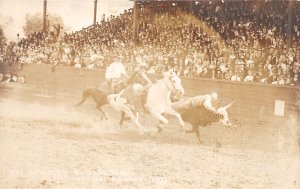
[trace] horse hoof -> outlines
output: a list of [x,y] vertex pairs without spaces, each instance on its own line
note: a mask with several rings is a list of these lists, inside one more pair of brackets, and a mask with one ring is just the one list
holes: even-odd
[[147,135],[150,136],[154,136],[156,134],[153,132],[148,132]]
[[158,127],[157,130],[157,131],[159,134],[162,130],[162,128]]
[[165,127],[165,125],[161,125],[161,124],[157,126],[158,131],[156,132],[162,132],[162,131]]
[[196,131],[192,130],[184,130],[185,133],[184,134],[194,133]]
[[198,140],[199,144],[203,144],[204,142],[202,140]]

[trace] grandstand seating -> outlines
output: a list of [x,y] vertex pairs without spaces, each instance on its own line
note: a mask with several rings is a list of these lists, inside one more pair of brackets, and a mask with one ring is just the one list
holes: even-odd
[[[149,73],[159,73],[166,69],[172,67],[182,76],[252,82],[262,82],[270,84],[295,85],[300,85],[299,77],[300,59],[300,15],[299,9],[294,8],[292,31],[292,46],[288,46],[288,34],[287,30],[288,22],[287,15],[288,1],[273,1],[257,4],[253,1],[212,1],[202,1],[191,4],[184,2],[159,2],[148,4],[142,1],[140,7],[138,45],[134,45],[132,41],[133,13],[132,8],[117,16],[111,16],[91,27],[70,33],[64,33],[61,39],[54,34],[48,35],[41,32],[35,33],[17,43],[10,43],[0,50],[1,59],[2,63],[18,62],[22,64],[34,63],[59,64],[70,66],[105,69],[112,61],[114,56],[122,56],[124,64],[133,65],[145,60],[149,66]],[[300,6],[300,2],[294,2],[294,7]]]

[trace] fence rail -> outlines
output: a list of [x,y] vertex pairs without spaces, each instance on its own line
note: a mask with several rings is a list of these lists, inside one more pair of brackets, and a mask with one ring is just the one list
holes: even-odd
[[[300,115],[300,87],[294,86],[278,86],[255,83],[251,84],[247,83],[218,80],[187,78],[182,77],[182,82],[188,96],[192,96],[209,93],[213,91],[218,92],[220,100],[219,101],[220,105],[226,104],[236,99],[235,104],[230,108],[230,112],[239,119],[241,120],[259,123],[271,123],[285,121],[293,114]],[[55,72],[51,72],[51,65],[42,65],[32,64],[30,65],[26,65],[21,72],[26,78],[27,84],[36,86],[44,90],[55,91],[64,91],[71,94],[76,94],[80,95],[83,90],[89,87],[98,87],[101,83],[105,81],[104,76],[104,70],[96,69],[77,69],[70,67],[58,67]],[[283,117],[274,116],[275,101],[277,100],[283,101],[285,105],[284,110],[285,113]],[[150,78],[154,80],[160,77],[157,75],[151,75]]]

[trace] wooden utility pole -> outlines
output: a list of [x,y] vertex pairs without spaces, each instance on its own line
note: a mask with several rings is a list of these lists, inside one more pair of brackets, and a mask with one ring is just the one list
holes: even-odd
[[97,21],[96,17],[97,13],[97,4],[98,0],[94,0],[94,18],[93,25],[95,26]]
[[190,15],[189,16],[188,23],[191,24],[191,18],[193,17],[194,13],[194,1],[191,1],[189,7],[189,13]]
[[138,14],[139,16],[138,10],[139,12],[139,7],[137,1],[135,0],[134,3],[134,7],[133,12],[134,10],[133,26],[133,41],[135,45],[138,43],[138,31],[139,21]]
[[287,40],[288,48],[289,48],[293,46],[292,40],[293,40],[292,28],[293,26],[292,22],[294,21],[292,20],[293,14],[293,0],[289,0],[288,9],[288,21],[287,36]]
[[263,6],[263,2],[261,0],[257,0],[259,1],[256,1],[257,7],[256,12],[256,16],[255,14],[256,17],[255,19],[256,25],[258,28],[260,24],[260,15],[262,11]]
[[43,11],[43,31],[46,32],[47,32],[47,0],[44,0],[44,4],[43,8],[44,6]]

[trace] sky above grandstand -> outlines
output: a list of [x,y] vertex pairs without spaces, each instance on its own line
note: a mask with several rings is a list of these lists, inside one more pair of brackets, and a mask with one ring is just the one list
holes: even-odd
[[[43,12],[43,0],[0,0],[0,24],[4,30],[6,37],[10,40],[16,40],[18,32],[23,38],[23,27],[25,24],[25,17],[27,13],[32,15],[38,12],[41,13]],[[66,27],[68,27],[73,31],[79,30],[84,27],[90,26],[93,22],[94,0],[48,0],[48,4],[47,8],[48,14],[52,14],[57,15],[63,18],[64,23]],[[133,2],[128,0],[98,0],[98,6],[97,19],[100,20],[103,14],[108,15],[116,15],[122,13],[126,9],[133,7]]]

